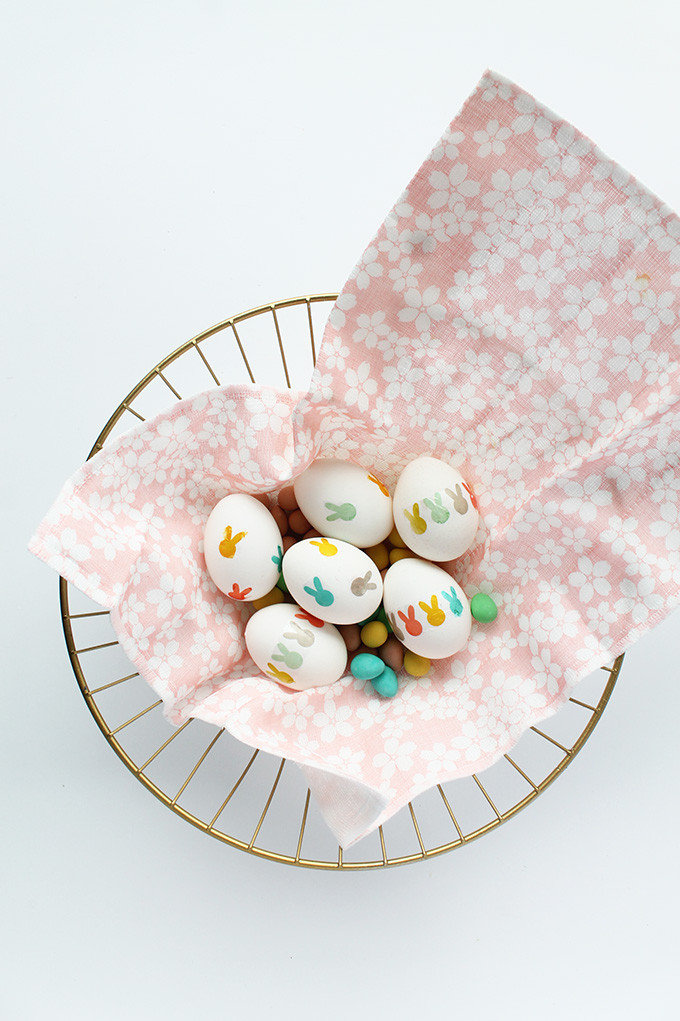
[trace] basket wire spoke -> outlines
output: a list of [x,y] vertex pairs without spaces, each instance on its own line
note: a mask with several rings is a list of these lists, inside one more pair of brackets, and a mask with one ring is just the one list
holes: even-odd
[[[311,812],[310,791],[307,787],[300,802],[285,803],[286,828],[290,831],[290,852],[275,850],[264,837],[263,828],[280,786],[287,759],[263,755],[256,748],[225,795],[222,768],[214,761],[226,728],[212,727],[177,785],[153,780],[146,771],[160,760],[167,762],[181,744],[181,735],[191,731],[191,719],[176,729],[148,754],[138,755],[125,749],[121,741],[128,728],[150,727],[163,701],[158,699],[139,708],[133,699],[128,705],[136,710],[121,722],[109,720],[110,711],[103,701],[113,694],[123,693],[141,679],[136,671],[101,681],[106,666],[93,670],[93,658],[121,649],[115,639],[77,645],[77,632],[90,622],[106,626],[113,635],[108,611],[70,612],[71,586],[60,577],[60,603],[65,638],[74,673],[89,710],[110,746],[135,777],[168,808],[201,830],[230,845],[263,858],[297,866],[337,870],[381,868],[430,858],[466,844],[497,827],[538,797],[568,766],[593,731],[614,688],[624,657],[620,655],[612,666],[601,668],[608,677],[597,699],[586,701],[572,696],[567,702],[588,714],[575,739],[565,744],[545,730],[534,726],[529,731],[561,755],[555,766],[536,771],[518,764],[515,750],[484,772],[484,784],[476,773],[471,776],[490,817],[479,825],[462,823],[455,808],[462,781],[456,780],[433,787],[437,804],[445,815],[450,838],[438,843],[425,837],[425,810],[420,821],[412,801],[395,818],[409,819],[414,848],[410,853],[388,853],[389,839],[383,826],[378,827],[379,855],[374,857],[352,854],[351,861],[339,846],[335,856],[306,857],[304,852]],[[320,304],[327,308],[338,296],[330,293],[291,298],[263,305],[235,315],[195,336],[168,355],[131,390],[109,419],[91,449],[89,458],[102,449],[115,426],[128,415],[130,426],[147,419],[133,404],[152,381],[159,379],[175,401],[183,397],[164,371],[195,350],[215,386],[224,385],[201,344],[210,338],[222,333],[228,357],[242,364],[251,382],[256,383],[244,338],[239,332],[238,325],[256,317],[268,317],[274,332],[272,351],[277,351],[288,388],[291,384],[280,311],[297,306],[305,308],[312,367],[316,362],[316,340],[312,306]],[[230,803],[247,792],[248,801],[256,808],[257,821],[247,840],[232,833],[227,819]],[[520,776],[525,793],[500,808],[490,790],[493,778],[507,761],[515,778]],[[222,791],[212,804],[217,810],[193,811],[181,803],[198,777],[206,777],[211,791]],[[257,762],[263,759],[274,760],[276,772],[273,780],[253,777]],[[97,683],[89,684],[89,676],[98,677]],[[564,706],[553,720],[566,712]],[[368,840],[357,845],[358,853]]]

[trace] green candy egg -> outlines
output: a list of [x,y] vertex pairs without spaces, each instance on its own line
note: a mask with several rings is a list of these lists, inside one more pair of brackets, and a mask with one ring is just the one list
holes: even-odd
[[354,657],[351,663],[350,670],[354,677],[361,680],[373,680],[381,675],[386,668],[384,662],[377,656],[365,653],[361,653]]
[[486,623],[492,621],[496,618],[498,611],[495,602],[491,597],[484,593],[477,593],[472,598],[470,604],[471,614],[475,620]]
[[393,697],[397,694],[398,688],[398,682],[396,674],[390,667],[385,666],[380,675],[372,679],[371,683],[375,691],[380,695],[387,698]]

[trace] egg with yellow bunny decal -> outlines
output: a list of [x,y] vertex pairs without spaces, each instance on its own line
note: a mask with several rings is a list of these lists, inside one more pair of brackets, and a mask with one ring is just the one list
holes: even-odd
[[401,559],[389,568],[384,579],[384,608],[395,636],[407,649],[429,659],[439,659],[451,656],[460,651],[466,644],[470,635],[472,619],[469,601],[460,585],[445,571],[436,565],[416,558]]
[[421,456],[408,463],[398,478],[393,497],[394,521],[399,534],[408,547],[420,557],[437,562],[449,561],[463,555],[473,544],[477,533],[479,518],[476,499],[472,489],[457,469],[442,460],[428,456]]
[[304,609],[324,620],[334,624],[349,624],[367,620],[379,606],[383,592],[382,579],[374,561],[361,549],[336,538],[319,537],[300,541],[289,548],[283,558],[283,575],[285,583],[293,599]]
[[272,514],[260,501],[247,494],[231,494],[220,500],[211,511],[204,528],[203,551],[208,573],[219,590],[234,600],[249,602],[264,596],[276,585],[280,573],[282,557],[282,537]]
[[264,674],[284,687],[296,691],[332,684],[344,674],[347,660],[347,650],[340,632],[332,625],[294,604],[280,603],[262,608],[251,616],[245,628],[245,643],[251,657]]

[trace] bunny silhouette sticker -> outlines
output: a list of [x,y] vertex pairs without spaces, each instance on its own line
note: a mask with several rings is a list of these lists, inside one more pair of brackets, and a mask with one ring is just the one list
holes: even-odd
[[334,596],[330,591],[324,589],[318,576],[313,578],[313,587],[304,586],[304,589],[309,595],[314,597],[318,605],[325,606],[330,606],[334,601]]
[[222,556],[226,558],[233,558],[236,551],[236,544],[242,540],[248,534],[244,530],[232,537],[232,528],[229,524],[225,529],[223,538],[219,545],[219,551]]
[[340,519],[344,521],[352,521],[356,516],[356,507],[352,504],[347,502],[340,505],[326,502],[325,507],[331,511],[331,514],[327,515],[326,520],[331,522]]
[[449,603],[451,611],[454,615],[459,616],[461,615],[463,607],[452,585],[449,593],[442,591],[442,595]]
[[375,583],[370,580],[372,572],[368,571],[364,576],[355,578],[351,583],[351,592],[356,596],[363,596],[367,591],[376,589],[377,587]]
[[419,601],[419,606],[426,614],[428,623],[432,626],[439,626],[444,623],[445,617],[445,613],[439,606],[437,596],[433,594],[430,605],[423,601]]
[[474,508],[478,511],[478,504],[474,493],[470,486],[465,482],[463,482],[463,487],[467,493]]
[[409,521],[412,531],[417,534],[421,534],[425,532],[427,528],[427,524],[420,514],[418,502],[413,504],[413,511],[412,515],[406,508],[403,512]]
[[271,559],[279,571],[281,571],[283,551],[281,546],[277,544],[277,552],[272,555]]
[[226,594],[232,598],[239,600],[245,600],[248,594],[252,591],[252,587],[248,587],[242,590],[241,590],[235,581],[232,585],[232,590]]
[[404,638],[404,634],[397,622],[395,614],[391,611],[388,616],[393,632],[395,636],[399,641],[403,641]]
[[443,506],[441,494],[437,491],[434,496],[434,502],[426,497],[423,501],[430,511],[433,522],[438,523],[444,523],[449,519],[450,515],[449,511]]
[[310,545],[314,545],[318,547],[320,553],[325,556],[329,557],[337,554],[337,547],[325,538],[321,538],[320,540],[310,540]]
[[308,647],[314,644],[315,639],[313,633],[307,629],[303,628],[294,621],[290,621],[289,626],[294,630],[284,632],[283,637],[297,642],[301,647]]
[[296,618],[306,621],[316,628],[323,628],[325,622],[305,610],[300,608],[295,615]]
[[415,610],[413,606],[409,606],[406,615],[402,611],[398,611],[399,617],[401,618],[408,633],[413,636],[419,636],[422,632],[422,625],[415,617]]
[[303,661],[302,655],[295,651],[290,651],[281,643],[277,643],[277,647],[281,654],[281,655],[272,654],[272,660],[280,661],[290,668],[295,669],[301,666]]
[[290,685],[294,683],[293,677],[286,672],[280,670],[272,663],[268,661],[267,667],[269,668],[267,671],[273,678],[281,683]]
[[389,497],[389,490],[385,486],[374,474],[371,473],[366,476],[370,481],[377,485],[385,497]]
[[468,512],[468,504],[463,495],[460,484],[456,483],[455,488],[455,492],[447,488],[445,491],[448,496],[452,499],[455,511],[462,515]]

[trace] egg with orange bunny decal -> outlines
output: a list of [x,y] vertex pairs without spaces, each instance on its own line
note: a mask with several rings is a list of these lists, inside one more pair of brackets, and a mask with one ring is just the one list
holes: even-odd
[[393,529],[392,500],[388,489],[378,475],[349,460],[320,458],[314,461],[294,482],[294,492],[300,508],[305,517],[321,535],[342,540],[363,549],[371,547],[383,541]]
[[251,616],[245,628],[245,643],[252,659],[265,675],[285,688],[296,691],[332,684],[344,674],[347,660],[347,650],[341,634],[332,624],[325,622],[294,604],[282,603],[261,608]]
[[429,456],[421,456],[409,462],[402,471],[395,486],[393,501],[395,526],[404,543],[420,557],[437,562],[449,561],[463,555],[473,544],[477,534],[479,519],[476,497],[471,487],[458,470],[442,460]]
[[219,501],[210,513],[204,529],[203,550],[207,571],[217,588],[226,595],[237,601],[252,601],[269,593],[276,584],[280,574],[283,551],[281,533],[270,511],[258,500],[248,494],[231,494]]
[[446,571],[434,564],[417,558],[400,559],[388,569],[384,579],[384,608],[395,636],[406,648],[419,655],[431,659],[447,658],[460,651],[466,644],[470,635],[472,618],[469,601],[461,587]]

